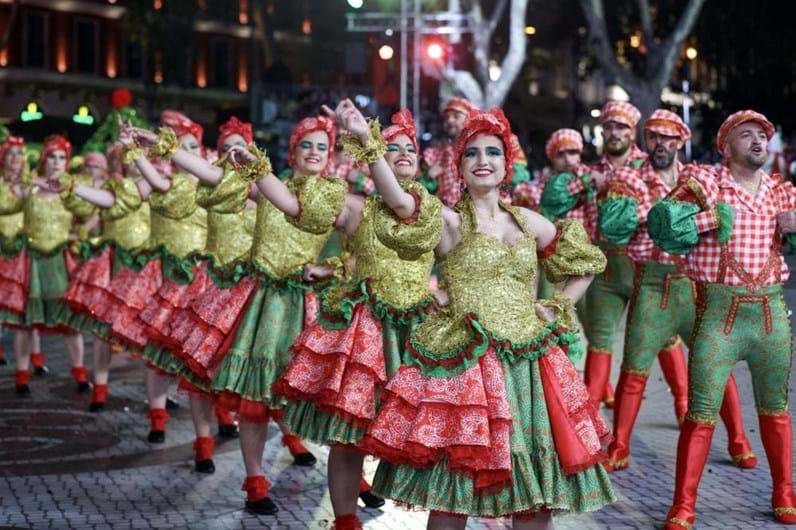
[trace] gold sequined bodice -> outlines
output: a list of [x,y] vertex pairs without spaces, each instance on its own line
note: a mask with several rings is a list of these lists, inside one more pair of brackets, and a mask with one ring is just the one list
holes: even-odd
[[138,249],[146,244],[150,236],[150,207],[148,202],[142,200],[135,181],[131,179],[126,179],[109,181],[103,187],[113,192],[115,197],[115,203],[111,208],[102,210],[101,214],[102,220],[102,239],[115,241],[120,246],[129,250]]
[[0,235],[9,240],[13,239],[22,231],[24,220],[23,209],[24,201],[13,192],[13,184],[4,181],[0,181]]
[[195,180],[184,174],[174,174],[171,180],[171,186],[167,192],[152,192],[150,196],[151,224],[150,247],[163,246],[171,253],[178,257],[183,258],[194,252],[202,252],[205,246],[207,233],[207,212],[196,204],[196,194],[197,184]]
[[200,185],[197,191],[197,203],[207,210],[207,237],[205,249],[205,253],[213,256],[218,264],[225,264],[247,255],[251,247],[252,240],[251,225],[247,226],[247,220],[254,212],[248,213],[245,209],[248,195],[249,183],[242,178],[237,171],[231,170],[226,170],[220,182],[215,186]]
[[[333,229],[331,221],[340,213],[345,193],[345,184],[339,179],[312,177],[292,177],[287,185],[299,197],[302,208],[301,215],[312,221],[313,230],[305,230],[299,227],[299,222],[289,220],[286,215],[265,199],[261,200],[258,206],[255,230],[251,253],[252,261],[276,278],[284,278],[292,274],[300,274],[304,264],[316,261],[320,254]],[[320,226],[329,227],[320,232]]]
[[440,261],[441,270],[446,280],[449,299],[448,311],[451,316],[462,317],[467,314],[474,313],[483,326],[496,336],[516,342],[527,341],[537,335],[543,325],[535,314],[535,278],[537,271],[537,247],[534,235],[527,226],[527,221],[517,209],[501,204],[514,218],[525,234],[521,239],[511,246],[489,235],[478,232],[475,216],[470,202],[466,198],[462,203],[462,241]]
[[56,196],[45,197],[34,189],[25,201],[24,210],[24,232],[27,237],[32,248],[44,252],[51,252],[69,240],[70,232],[72,225],[73,215],[65,206],[62,200]]
[[396,251],[386,246],[377,236],[376,223],[389,216],[376,216],[377,209],[385,207],[379,197],[369,197],[365,203],[361,222],[351,241],[351,249],[356,259],[356,271],[357,277],[368,280],[373,293],[387,303],[399,309],[407,309],[419,303],[430,295],[428,283],[434,260],[433,249],[414,260],[401,259]]

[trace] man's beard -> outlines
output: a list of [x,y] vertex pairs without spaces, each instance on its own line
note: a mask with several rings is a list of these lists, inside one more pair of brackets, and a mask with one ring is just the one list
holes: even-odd
[[664,170],[670,168],[674,162],[676,152],[672,151],[663,151],[662,153],[658,153],[654,152],[650,155],[650,163],[654,169],[659,170]]
[[609,141],[605,143],[605,149],[608,154],[614,156],[619,156],[623,155],[627,152],[630,147],[630,141],[626,142],[620,139],[615,141],[619,143],[613,143]]
[[743,159],[747,166],[754,169],[759,169],[764,166],[767,159],[767,155],[765,154],[761,156],[752,153],[744,155]]

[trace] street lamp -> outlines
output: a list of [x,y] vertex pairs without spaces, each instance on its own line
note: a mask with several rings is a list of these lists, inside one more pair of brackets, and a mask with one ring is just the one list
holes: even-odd
[[692,61],[696,59],[698,55],[698,52],[696,48],[692,46],[689,46],[686,50],[685,54],[687,58],[688,59]]
[[394,54],[394,49],[389,45],[385,44],[380,47],[378,51],[379,57],[383,60],[387,61],[393,58]]
[[349,5],[349,6],[355,9],[359,9],[363,6],[364,2],[363,0],[346,0]]

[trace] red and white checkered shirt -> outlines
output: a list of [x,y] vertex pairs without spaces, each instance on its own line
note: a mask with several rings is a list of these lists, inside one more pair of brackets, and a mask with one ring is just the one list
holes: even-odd
[[538,212],[542,189],[537,183],[523,182],[516,186],[512,193],[511,199],[511,203],[516,206],[526,207]]
[[[635,200],[637,204],[636,209],[639,225],[627,246],[627,251],[632,260],[636,262],[654,261],[667,264],[679,265],[683,258],[666,253],[654,244],[647,229],[647,217],[650,210],[658,201],[669,195],[673,188],[661,179],[658,173],[647,160],[637,171],[630,168],[620,168],[617,172],[618,178],[614,179],[607,189],[608,196],[620,196],[629,197]],[[682,163],[677,162],[678,175],[687,169]]]
[[450,143],[442,145],[429,147],[425,149],[422,156],[426,164],[430,167],[438,164],[442,169],[441,173],[437,178],[438,186],[437,195],[445,206],[453,207],[462,198],[462,188],[455,159],[454,146]]
[[[353,159],[344,159],[332,164],[331,174],[349,183],[349,192],[356,194],[361,194],[367,196],[375,193],[375,185],[369,177],[369,169],[367,164],[357,164]],[[357,184],[348,180],[349,173],[355,170],[365,176],[359,188]]]
[[[774,178],[764,174],[757,194],[753,196],[735,181],[728,167],[723,165],[718,169],[701,166],[682,175],[677,188],[672,195],[673,200],[684,198],[700,205],[703,211],[696,215],[697,230],[700,234],[699,242],[688,255],[683,269],[685,273],[698,282],[717,283],[736,286],[747,286],[754,290],[763,286],[781,284],[787,280],[789,273],[787,266],[779,251],[780,239],[777,228],[777,214],[796,209],[796,189],[789,183],[781,184]],[[734,221],[730,240],[724,246],[718,242],[716,230],[717,224],[713,210],[718,203],[728,203],[734,209]]]

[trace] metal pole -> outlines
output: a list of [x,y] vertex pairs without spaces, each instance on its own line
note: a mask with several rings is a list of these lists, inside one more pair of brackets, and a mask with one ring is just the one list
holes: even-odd
[[[687,79],[682,81],[682,88],[684,97],[683,102],[683,119],[685,124],[690,128],[690,99],[689,95],[690,89],[690,84]],[[686,162],[690,162],[692,158],[692,145],[690,137],[685,146],[685,156]]]
[[420,93],[421,53],[421,37],[423,30],[423,23],[421,15],[421,4],[420,0],[413,0],[414,4],[413,37],[413,67],[412,98],[412,112],[415,117],[419,136],[423,135],[422,121],[419,116],[420,102]]
[[401,40],[400,45],[401,48],[400,53],[401,57],[400,72],[400,104],[401,108],[407,108],[407,102],[408,59],[408,11],[407,0],[401,0],[400,37]]

